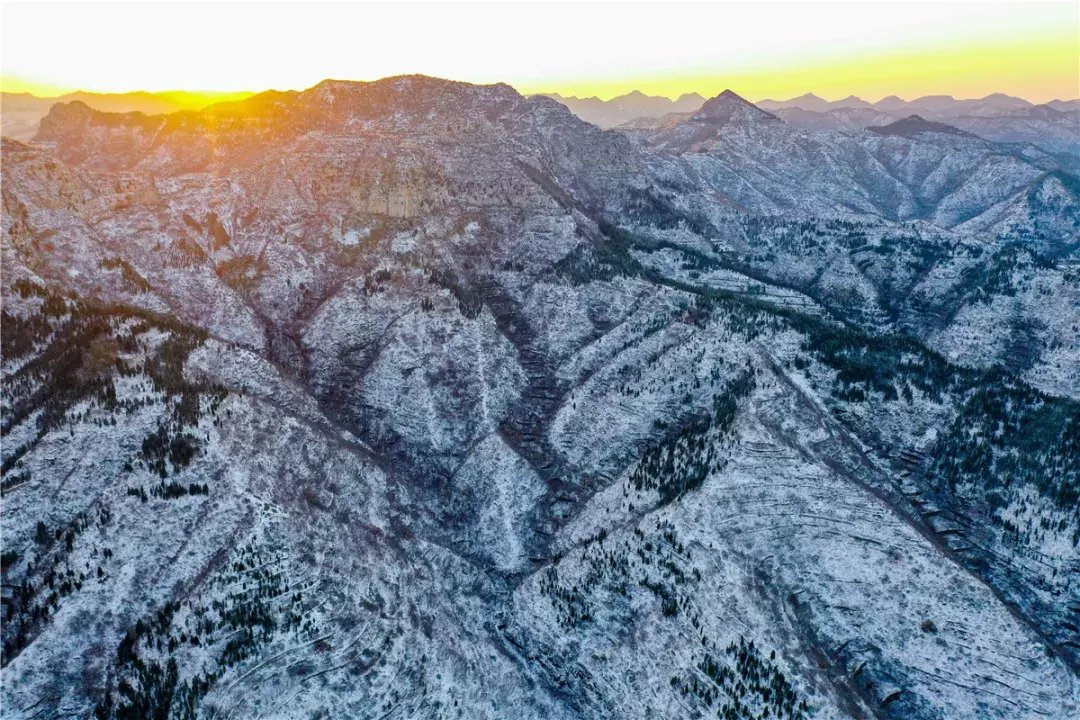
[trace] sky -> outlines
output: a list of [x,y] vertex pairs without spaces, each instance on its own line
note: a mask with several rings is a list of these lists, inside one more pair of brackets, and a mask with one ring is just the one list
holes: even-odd
[[326,78],[367,80],[413,72],[478,83],[507,82],[523,93],[546,92],[607,98],[633,90],[672,97],[688,91],[710,96],[728,88],[752,100],[787,98],[810,91],[831,101],[854,94],[871,101],[893,94],[909,99],[928,94],[949,94],[966,99],[1001,91],[1037,102],[1080,97],[1080,1],[1059,3],[917,2],[593,3],[420,3],[368,4],[162,3],[3,3],[0,25],[3,90],[55,95],[76,89],[103,92],[183,90],[222,91],[307,88]]

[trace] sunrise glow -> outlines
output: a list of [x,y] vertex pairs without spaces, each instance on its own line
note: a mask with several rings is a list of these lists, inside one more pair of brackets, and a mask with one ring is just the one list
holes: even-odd
[[753,100],[812,92],[831,100],[855,94],[871,101],[890,94],[912,97],[936,93],[973,98],[1000,91],[1038,102],[1080,95],[1080,5],[1073,3],[980,3],[927,4],[889,2],[854,4],[763,3],[634,5],[592,4],[575,6],[573,24],[553,6],[522,4],[260,5],[255,21],[250,5],[5,5],[3,12],[3,90],[53,96],[76,89],[103,92],[186,90],[225,92],[306,88],[328,77],[366,81],[397,74],[420,73],[473,82],[508,82],[523,92],[549,92],[606,98],[633,90],[672,97],[688,91],[711,95],[728,87]]

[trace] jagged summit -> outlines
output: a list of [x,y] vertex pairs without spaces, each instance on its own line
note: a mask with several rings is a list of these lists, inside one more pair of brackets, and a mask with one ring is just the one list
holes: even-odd
[[895,135],[907,137],[922,133],[938,133],[969,137],[976,137],[970,133],[945,123],[930,121],[915,113],[907,117],[884,126],[872,126],[866,129],[881,135]]

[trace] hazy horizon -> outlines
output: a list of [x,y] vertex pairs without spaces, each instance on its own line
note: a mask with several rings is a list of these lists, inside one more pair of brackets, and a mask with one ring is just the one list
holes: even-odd
[[258,28],[249,27],[251,5],[65,5],[65,24],[54,23],[57,4],[7,4],[3,10],[3,90],[52,97],[77,91],[103,93],[148,92],[238,93],[302,89],[328,78],[370,81],[390,76],[420,74],[479,84],[505,82],[524,94],[555,93],[568,97],[609,99],[635,90],[672,99],[693,91],[709,98],[728,88],[753,101],[793,98],[809,92],[829,101],[854,95],[871,102],[894,94],[907,100],[934,94],[977,99],[999,91],[1036,103],[1077,98],[1080,85],[1080,6],[1073,3],[914,3],[818,4],[760,3],[611,5],[606,3],[565,6],[528,4],[278,5],[260,8]]
[[[958,101],[980,100],[995,95],[1005,95],[1021,99],[1036,105],[1056,100],[1068,101],[1080,99],[1080,93],[1070,96],[1059,96],[1042,102],[1020,94],[997,91],[978,96],[967,97],[940,93],[930,93],[923,95],[902,96],[896,93],[887,93],[879,97],[858,95],[857,93],[838,94],[834,96],[823,95],[810,90],[793,94],[773,97],[748,97],[734,88],[724,88],[719,92],[708,94],[701,91],[690,90],[672,95],[645,92],[636,88],[612,95],[577,95],[556,91],[527,91],[505,82],[523,95],[557,95],[565,99],[588,100],[594,99],[607,102],[638,92],[648,97],[676,100],[683,96],[696,94],[706,99],[716,96],[725,90],[729,90],[754,103],[769,101],[784,102],[811,95],[827,102],[835,102],[852,97],[873,104],[890,97],[897,97],[906,102],[912,102],[927,97],[949,97]],[[79,89],[67,89],[44,93],[3,87],[2,93],[28,95],[40,99],[55,99],[78,94],[117,96],[144,94],[160,97],[192,96],[210,103],[237,100],[267,92],[293,92],[307,90],[319,83],[302,88],[263,88],[255,90],[224,90],[182,89],[152,90],[137,88],[128,90],[102,91]],[[322,82],[328,80],[346,82],[375,82],[395,76],[387,76],[382,78],[364,79],[338,78],[326,77]],[[428,75],[433,78],[455,82],[470,82]],[[477,84],[498,84],[501,80],[494,83],[472,83]]]

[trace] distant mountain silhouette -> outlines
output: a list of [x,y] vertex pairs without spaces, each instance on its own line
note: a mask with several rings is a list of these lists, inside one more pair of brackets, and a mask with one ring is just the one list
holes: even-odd
[[1056,99],[1046,103],[1049,107],[1063,112],[1076,111],[1080,111],[1080,99],[1066,100]]
[[556,93],[546,95],[566,106],[583,119],[604,128],[614,127],[643,118],[658,118],[670,113],[682,113],[696,111],[705,101],[704,97],[696,93],[685,93],[675,100],[664,97],[647,95],[637,90],[605,101],[595,97],[582,98],[562,96]]
[[1000,93],[995,93],[979,99],[957,99],[948,95],[925,96],[909,101],[892,94],[873,104],[852,95],[837,101],[827,101],[811,93],[787,100],[763,100],[756,105],[770,111],[795,108],[806,111],[823,112],[846,108],[869,108],[899,116],[917,114],[935,119],[965,115],[988,116],[1017,112],[1034,105],[1030,101]]
[[30,139],[36,134],[39,122],[56,103],[81,102],[95,110],[118,113],[141,112],[150,115],[171,113],[184,109],[199,109],[217,102],[242,99],[255,94],[251,92],[233,92],[205,93],[186,91],[103,93],[78,91],[55,97],[39,97],[29,93],[0,93],[0,109],[3,136],[25,141]]
[[780,101],[768,99],[762,101],[756,104],[760,107],[768,110],[779,109],[792,106],[811,111],[823,112],[830,109],[831,103],[811,93],[806,94],[784,101]]
[[895,135],[909,137],[921,133],[939,133],[970,137],[976,136],[960,129],[944,123],[929,121],[918,115],[912,115],[884,126],[872,126],[866,129],[881,135]]

